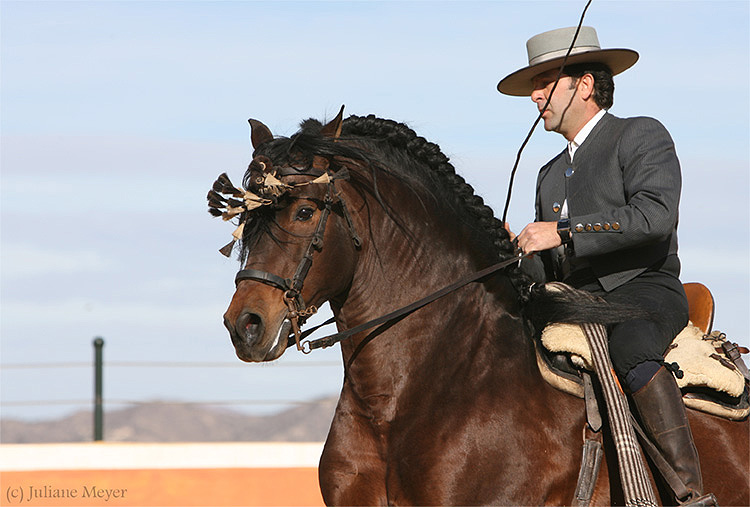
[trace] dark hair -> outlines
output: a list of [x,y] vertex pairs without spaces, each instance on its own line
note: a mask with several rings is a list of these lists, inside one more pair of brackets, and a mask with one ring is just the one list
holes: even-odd
[[614,86],[613,76],[611,70],[606,64],[600,63],[581,63],[577,64],[569,65],[564,68],[564,74],[574,78],[579,78],[587,74],[591,74],[594,79],[594,99],[596,103],[600,108],[605,109],[611,108],[613,104]]

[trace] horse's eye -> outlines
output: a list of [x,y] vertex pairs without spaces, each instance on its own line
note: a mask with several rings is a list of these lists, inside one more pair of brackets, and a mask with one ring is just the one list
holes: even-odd
[[315,212],[313,208],[309,207],[303,207],[298,210],[294,220],[301,221],[305,221],[310,220],[313,216]]

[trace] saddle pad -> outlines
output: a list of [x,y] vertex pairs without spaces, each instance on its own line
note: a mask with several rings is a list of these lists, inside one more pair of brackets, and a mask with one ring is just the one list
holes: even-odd
[[[692,387],[708,388],[726,393],[734,398],[742,395],[745,387],[744,377],[726,358],[721,348],[722,339],[718,334],[706,335],[698,328],[690,324],[674,339],[664,360],[670,363],[676,362],[684,373],[683,378],[676,380],[679,388]],[[574,324],[556,324],[547,325],[542,333],[541,340],[544,347],[553,352],[570,353],[572,362],[577,366],[592,370],[591,353],[581,327]]]
[[684,373],[683,379],[676,380],[680,387],[693,386],[705,386],[728,394],[733,397],[740,397],[744,390],[745,379],[741,373],[724,355],[721,345],[724,340],[719,338],[719,334],[706,335],[698,328],[689,323],[687,327],[674,339],[665,357],[665,362],[676,362]]
[[554,323],[546,326],[543,331],[541,337],[542,344],[547,350],[557,353],[569,353],[571,360],[576,367],[588,370],[593,371],[593,365],[591,353],[587,340],[580,325],[576,324]]

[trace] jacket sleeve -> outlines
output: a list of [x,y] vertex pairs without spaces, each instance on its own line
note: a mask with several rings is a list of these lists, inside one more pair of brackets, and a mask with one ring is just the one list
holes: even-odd
[[623,195],[620,199],[624,204],[581,216],[571,216],[572,237],[576,256],[583,257],[603,254],[665,240],[676,228],[681,187],[681,173],[673,142],[669,134],[662,124],[651,118],[633,118],[623,130],[616,146],[616,156],[621,172]]

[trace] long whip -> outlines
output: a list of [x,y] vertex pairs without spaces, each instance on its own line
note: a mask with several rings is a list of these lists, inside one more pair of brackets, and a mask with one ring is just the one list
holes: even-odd
[[588,0],[583,10],[571,44],[567,51],[560,67],[552,89],[548,98],[544,106],[541,110],[518,151],[511,173],[506,201],[501,221],[505,224],[510,203],[515,175],[516,174],[522,153],[547,108],[561,77],[569,56],[574,46],[580,31],[586,12],[592,1]]

